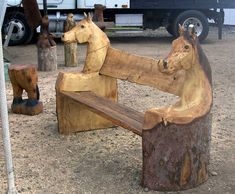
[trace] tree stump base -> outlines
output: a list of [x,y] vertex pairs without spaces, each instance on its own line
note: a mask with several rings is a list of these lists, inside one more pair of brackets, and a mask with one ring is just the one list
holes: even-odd
[[[16,64],[18,65],[10,65],[8,71],[11,83],[12,83],[13,91],[13,97],[14,95],[12,106],[11,106],[13,113],[19,114],[32,115],[36,115],[42,112],[43,110],[43,106],[42,102],[39,101],[39,90],[37,85],[38,77],[36,67],[37,69],[36,65]],[[23,90],[27,91],[28,99],[22,99]]]
[[160,124],[151,130],[143,130],[143,175],[142,186],[150,189],[160,191],[175,191],[193,188],[205,182],[208,178],[209,149],[211,130],[211,114],[208,114],[196,120],[189,124],[181,125],[173,124],[169,124],[169,126],[164,126],[164,124]]
[[43,48],[37,47],[38,49],[38,70],[41,71],[53,71],[57,70],[57,57],[56,46],[51,46],[53,47],[47,47]]
[[65,61],[65,66],[68,67],[77,67],[78,65],[77,50],[77,43],[65,43],[64,45]]

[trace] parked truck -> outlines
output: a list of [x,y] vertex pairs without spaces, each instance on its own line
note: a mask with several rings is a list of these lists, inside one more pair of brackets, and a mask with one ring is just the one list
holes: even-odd
[[[176,37],[178,36],[178,24],[182,24],[186,28],[191,24],[195,25],[196,32],[200,40],[204,40],[207,36],[209,31],[209,24],[208,20],[213,20],[221,29],[224,18],[224,13],[223,9],[228,8],[235,8],[235,0],[47,0],[47,5],[50,22],[50,32],[58,36],[62,35],[63,23],[66,18],[66,13],[73,13],[77,22],[83,18],[83,12],[93,12],[95,3],[105,6],[104,15],[104,22],[114,22],[114,25],[119,27],[134,27],[144,29],[156,29],[160,27],[165,27],[170,34]],[[29,28],[24,15],[23,9],[21,5],[21,0],[8,0],[8,5],[3,27],[2,31],[5,36],[12,21],[14,24],[14,29],[10,41],[10,45],[20,44],[29,42],[35,32]],[[37,0],[40,10],[43,11],[43,0]]]

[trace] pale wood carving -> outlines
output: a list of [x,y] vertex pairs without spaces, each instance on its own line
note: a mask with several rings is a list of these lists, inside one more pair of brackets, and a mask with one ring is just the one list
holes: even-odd
[[62,40],[66,43],[76,42],[79,43],[83,43],[87,42],[88,43],[87,50],[86,59],[83,70],[84,73],[98,72],[102,66],[104,62],[109,45],[110,47],[110,42],[108,38],[104,32],[97,26],[93,23],[90,15],[88,16],[84,15],[87,17],[85,19],[81,21],[71,30],[67,32],[62,36]]
[[[95,41],[94,51],[91,58],[88,53],[84,69],[85,76],[94,75],[89,72],[97,72],[97,76],[105,76],[110,79],[121,79],[140,84],[151,86],[163,91],[177,95],[180,99],[177,103],[160,108],[153,108],[145,112],[144,118],[137,112],[129,116],[127,109],[121,111],[124,117],[120,117],[120,111],[113,115],[109,113],[120,107],[116,104],[110,105],[107,100],[107,109],[104,105],[104,98],[101,99],[96,91],[100,86],[96,86],[97,82],[92,80],[92,84],[88,84],[92,93],[69,93],[67,88],[62,91],[63,95],[67,97],[75,103],[79,104],[83,104],[86,108],[111,120],[117,124],[131,130],[143,137],[143,176],[142,185],[151,189],[167,191],[174,190],[180,190],[192,188],[206,181],[208,177],[209,149],[211,128],[211,118],[210,111],[212,104],[211,71],[210,66],[206,57],[200,46],[193,27],[187,32],[179,25],[180,37],[173,41],[171,53],[164,59],[159,60],[137,56],[114,49],[109,46],[107,38],[104,33],[94,26],[89,17],[82,21],[74,29],[64,34],[63,41],[70,42],[76,41],[81,43],[88,42],[90,46]],[[67,81],[60,85],[70,85],[76,80],[71,78],[71,82]],[[134,125],[133,118],[139,120],[136,126]],[[142,130],[138,127],[142,124]],[[80,86],[84,86],[83,81]],[[97,58],[101,57],[96,63]],[[80,85],[78,81],[76,85]],[[93,93],[97,94],[97,98]],[[123,122],[119,121],[123,118]],[[90,37],[93,37],[92,42]]]
[[63,91],[71,91],[75,92],[88,91],[92,91],[96,94],[107,98],[113,101],[117,101],[117,84],[116,79],[110,77],[104,76],[100,76],[99,73],[92,73],[88,74],[80,73],[59,73],[56,84],[56,106],[58,118],[59,129],[60,133],[67,134],[69,133],[94,129],[105,128],[114,126],[112,122],[92,112],[85,106],[83,104],[74,102],[72,99],[67,97],[62,94]]
[[[77,48],[77,43],[75,42],[71,43],[65,43],[64,46],[65,62],[65,66],[70,67],[74,67],[78,66]],[[64,23],[64,32],[66,32],[70,30],[74,27],[76,26],[76,22],[74,20],[73,14],[71,13],[69,13],[65,22]]]

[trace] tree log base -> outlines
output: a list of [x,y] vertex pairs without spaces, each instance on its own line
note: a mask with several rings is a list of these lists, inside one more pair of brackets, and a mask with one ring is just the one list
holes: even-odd
[[21,100],[21,102],[15,103],[16,102],[15,98],[14,100],[11,107],[13,113],[18,114],[31,115],[29,116],[37,115],[43,112],[43,103],[39,101],[35,100]]
[[207,115],[196,120],[189,124],[181,125],[173,124],[169,124],[169,126],[164,126],[164,124],[160,124],[150,130],[143,130],[143,175],[142,186],[150,189],[160,191],[175,191],[193,188],[205,182],[208,178],[209,150],[211,127],[211,115],[207,113]]
[[65,66],[68,67],[76,67],[78,66],[77,51],[77,43],[68,43],[64,45],[65,59]]
[[57,69],[57,55],[56,46],[51,46],[53,47],[39,48],[38,49],[38,70],[41,71],[56,71]]

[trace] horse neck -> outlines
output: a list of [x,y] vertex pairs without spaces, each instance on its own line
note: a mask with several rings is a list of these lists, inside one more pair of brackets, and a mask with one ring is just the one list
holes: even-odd
[[186,104],[189,106],[202,101],[205,96],[206,92],[207,93],[206,89],[208,89],[209,88],[205,86],[209,84],[208,79],[207,79],[205,74],[198,61],[196,60],[195,62],[189,70],[187,70],[187,71],[183,87],[181,97],[181,103]]
[[90,39],[89,39],[87,48],[87,52],[84,69],[85,72],[95,72],[99,71],[103,64],[107,53],[108,48],[110,44],[109,40],[105,34],[100,30],[101,31],[95,31]]

